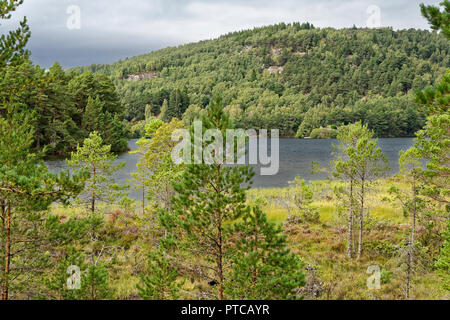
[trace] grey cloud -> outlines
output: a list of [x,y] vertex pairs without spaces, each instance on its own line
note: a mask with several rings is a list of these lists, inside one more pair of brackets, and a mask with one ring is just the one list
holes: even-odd
[[[14,14],[14,18],[0,26],[0,33],[12,28],[24,15],[28,17],[32,32],[32,39],[29,46],[35,62],[47,67],[57,60],[65,67],[95,63],[110,63],[119,59],[132,56],[173,45],[213,38],[229,32],[281,22],[308,21],[319,27],[334,27],[338,28],[356,26],[365,27],[368,16],[366,11],[368,6],[375,5],[380,6],[382,26],[391,26],[396,29],[413,28],[428,29],[427,21],[420,16],[419,3],[436,4],[440,1],[410,0],[285,0],[117,0],[112,1],[102,0],[25,0],[24,5]],[[68,5],[78,5],[81,10],[81,30],[69,30],[66,26],[68,16],[66,12]]]

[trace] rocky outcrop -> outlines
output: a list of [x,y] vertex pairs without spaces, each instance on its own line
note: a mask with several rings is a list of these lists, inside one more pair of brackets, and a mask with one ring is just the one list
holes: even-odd
[[128,75],[127,80],[130,81],[140,81],[146,79],[150,79],[158,77],[156,72],[145,72],[147,73],[130,74]]

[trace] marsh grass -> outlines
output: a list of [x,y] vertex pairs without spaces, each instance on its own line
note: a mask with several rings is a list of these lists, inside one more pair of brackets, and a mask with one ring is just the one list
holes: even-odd
[[[319,223],[302,223],[287,227],[285,222],[289,212],[280,200],[280,196],[296,187],[285,188],[253,189],[248,191],[249,202],[260,204],[270,220],[284,226],[291,250],[300,256],[305,264],[317,268],[315,275],[322,283],[322,293],[319,299],[404,299],[404,267],[392,248],[397,248],[408,235],[408,219],[404,217],[401,208],[386,199],[390,197],[387,191],[393,181],[387,179],[378,181],[371,188],[367,204],[369,209],[370,221],[366,227],[364,245],[365,249],[362,258],[351,260],[346,257],[346,236],[342,229],[344,224],[336,209],[336,201],[333,196],[333,188],[343,184],[338,181],[318,181],[311,183],[315,196],[313,204],[320,214]],[[106,215],[106,223],[109,234],[117,244],[125,247],[125,251],[120,251],[117,258],[118,263],[110,270],[112,286],[118,299],[139,299],[136,285],[140,282],[139,273],[145,270],[146,253],[151,249],[152,245],[146,235],[138,230],[147,220],[138,218],[141,214],[115,206],[102,205],[98,209]],[[411,297],[417,299],[444,299],[448,297],[439,284],[439,279],[432,269],[418,270],[414,275]],[[382,282],[380,290],[368,290],[366,282],[369,276],[366,272],[369,265],[378,265],[382,271]],[[192,299],[198,290],[208,289],[208,282],[187,280],[183,289],[185,298]],[[55,204],[51,212],[65,217],[86,214],[86,209],[78,206],[64,207]],[[113,217],[117,215],[122,216],[121,220]],[[133,224],[137,229],[130,228]],[[194,261],[198,257],[191,257]]]

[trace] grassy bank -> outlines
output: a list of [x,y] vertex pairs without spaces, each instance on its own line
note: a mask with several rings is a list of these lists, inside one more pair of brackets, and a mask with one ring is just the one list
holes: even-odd
[[[270,220],[283,225],[291,249],[303,259],[308,276],[308,298],[327,299],[403,299],[406,274],[404,260],[399,253],[403,244],[409,233],[409,219],[403,215],[402,209],[389,199],[388,188],[392,184],[392,180],[380,180],[371,187],[367,202],[368,212],[366,219],[364,237],[364,250],[362,258],[350,260],[346,255],[345,211],[339,212],[339,202],[334,195],[333,189],[344,185],[337,181],[315,181],[310,183],[314,196],[312,206],[317,209],[320,218],[316,221],[302,221],[292,222],[292,217],[297,215],[296,209],[288,205],[285,195],[296,191],[296,187],[265,189],[253,189],[248,192],[249,201],[260,203]],[[116,297],[122,299],[134,299],[139,297],[136,286],[139,282],[139,273],[146,271],[146,254],[153,248],[159,232],[154,230],[155,213],[150,207],[143,216],[138,202],[126,207],[100,205],[99,210],[105,214],[106,223],[101,236],[103,240],[118,248],[108,256],[114,262],[109,270],[112,284]],[[443,299],[448,298],[441,288],[439,279],[434,272],[432,253],[423,251],[424,259],[418,258],[417,269],[413,277],[411,295],[413,299]],[[368,290],[366,281],[370,276],[366,271],[370,265],[378,265],[381,270],[381,290]],[[197,291],[204,291],[208,284],[195,281],[186,281],[183,298],[197,298]],[[66,208],[56,205],[51,211],[63,217],[83,215],[85,210],[78,206]],[[429,241],[427,231],[420,229],[418,233],[418,242]]]
[[[281,204],[279,200],[286,198],[282,195],[292,191],[296,188],[253,189],[249,193],[249,199],[263,199],[264,210],[272,221],[283,223],[292,249],[301,256],[306,264],[313,270],[309,272],[310,280],[315,278],[321,285],[320,299],[404,299],[406,268],[403,258],[399,257],[398,250],[409,234],[410,220],[403,215],[402,207],[390,200],[388,190],[392,183],[392,179],[378,181],[371,188],[367,203],[368,215],[366,219],[364,239],[364,253],[361,259],[350,260],[346,255],[346,246],[345,217],[339,213],[337,200],[333,194],[333,189],[344,184],[340,181],[314,181],[310,185],[314,191],[314,200],[311,206],[316,207],[320,215],[319,221],[315,223],[302,223],[290,225],[286,220],[290,214],[296,214],[292,210]],[[418,267],[413,278],[412,299],[437,299],[448,298],[440,287],[440,282],[433,270],[433,261],[418,261]],[[366,273],[370,265],[378,265],[381,270],[381,290],[368,290],[366,281],[370,275]],[[419,234],[419,242],[429,236],[424,230],[420,229]]]

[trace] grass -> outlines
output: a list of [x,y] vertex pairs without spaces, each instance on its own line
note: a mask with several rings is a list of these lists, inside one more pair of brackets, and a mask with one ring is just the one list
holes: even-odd
[[[361,259],[349,259],[346,254],[346,231],[342,232],[339,228],[346,225],[344,218],[338,215],[332,191],[334,187],[342,186],[342,182],[334,181],[318,181],[310,184],[316,195],[312,204],[318,211],[320,215],[319,223],[305,223],[288,227],[288,239],[291,249],[302,257],[305,264],[318,268],[314,275],[322,282],[322,299],[404,299],[405,266],[399,257],[370,251],[366,248]],[[364,234],[364,245],[371,243],[379,243],[388,247],[399,246],[408,235],[408,228],[409,220],[404,216],[401,208],[396,204],[386,200],[389,196],[388,190],[392,182],[388,179],[378,181],[372,186],[368,194],[366,206],[368,208],[372,223],[366,227]],[[411,297],[415,299],[443,299],[448,298],[447,293],[442,290],[439,279],[431,268],[415,273],[413,277],[413,286],[411,290]],[[283,223],[289,214],[289,210],[274,199],[287,192],[289,188],[257,189],[249,191],[249,199],[264,199],[263,208],[272,222]],[[369,290],[366,283],[369,276],[366,269],[372,265],[378,265],[382,271],[382,282],[380,290]]]
[[[339,216],[336,209],[336,202],[333,196],[333,188],[342,186],[342,182],[334,181],[317,181],[310,184],[315,194],[312,205],[318,210],[320,217],[317,223],[302,223],[285,227],[290,248],[303,259],[305,264],[318,268],[313,275],[320,280],[322,289],[320,299],[404,299],[404,289],[405,269],[400,258],[389,254],[390,249],[400,245],[408,235],[408,219],[404,217],[400,207],[386,200],[389,195],[387,191],[390,185],[390,180],[379,180],[370,190],[367,200],[367,205],[371,219],[364,232],[364,253],[361,259],[349,259],[346,255],[346,232],[341,229],[346,225],[344,216]],[[139,297],[136,286],[140,281],[137,270],[141,272],[145,269],[146,253],[152,245],[141,230],[136,234],[130,234],[130,224],[116,221],[108,214],[107,223],[113,225],[113,235],[119,244],[122,239],[129,237],[131,245],[119,253],[118,263],[111,272],[111,282],[118,299],[134,299]],[[296,212],[292,208],[288,209],[279,197],[292,188],[273,188],[271,189],[253,189],[248,191],[248,199],[259,202],[271,221],[281,224],[285,224],[287,216]],[[417,299],[444,299],[449,297],[440,286],[440,281],[434,272],[432,266],[414,273],[411,297]],[[369,276],[366,269],[372,265],[378,265],[382,271],[382,282],[380,290],[368,290],[366,282]],[[70,207],[54,206],[51,212],[63,216],[82,214],[85,209],[79,207]],[[207,286],[207,284],[186,281],[185,291],[195,291],[196,286]],[[136,224],[138,214],[129,209],[123,219],[132,219],[131,225]],[[120,212],[118,206],[109,207],[99,204],[98,209],[104,212]]]

